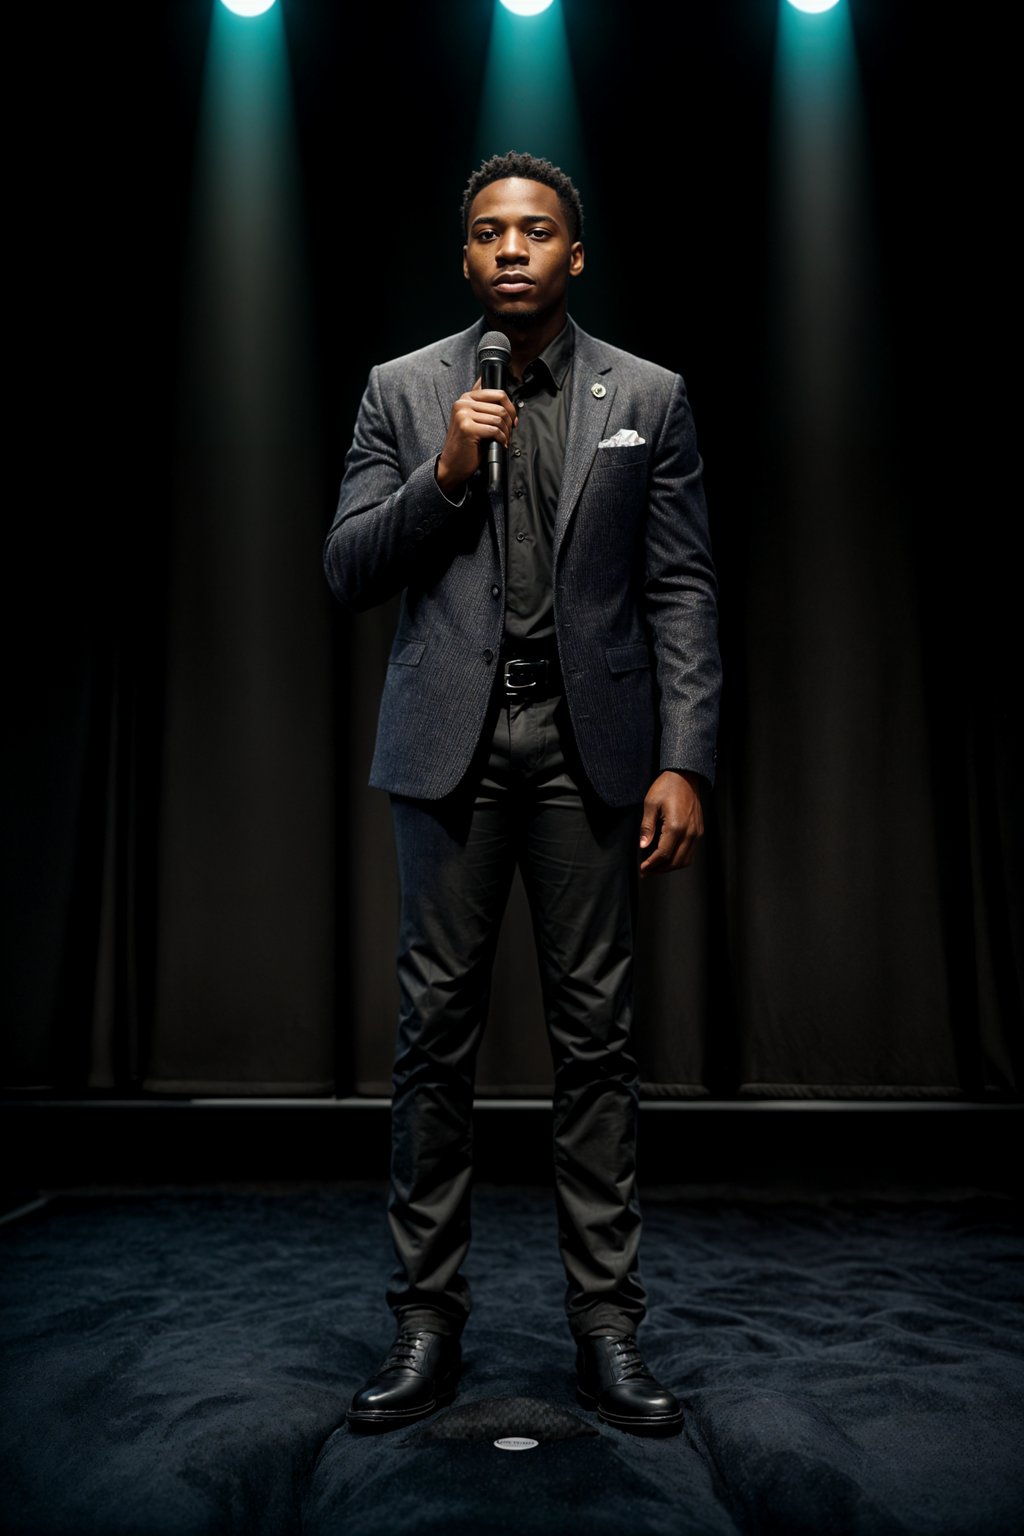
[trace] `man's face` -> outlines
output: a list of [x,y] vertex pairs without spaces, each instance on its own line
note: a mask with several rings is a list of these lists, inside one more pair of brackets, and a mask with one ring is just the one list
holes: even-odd
[[555,190],[541,183],[516,177],[492,182],[478,193],[470,207],[463,268],[476,300],[495,323],[516,329],[528,329],[565,310],[568,279],[583,270],[583,246],[571,241],[566,220]]

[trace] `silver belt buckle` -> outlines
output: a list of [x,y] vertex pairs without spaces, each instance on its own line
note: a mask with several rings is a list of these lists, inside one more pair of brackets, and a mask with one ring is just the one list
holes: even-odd
[[536,663],[523,659],[513,659],[505,662],[503,678],[506,691],[513,693],[528,691],[537,686],[537,680],[534,676],[529,681],[515,682],[512,673],[512,668],[532,668]]

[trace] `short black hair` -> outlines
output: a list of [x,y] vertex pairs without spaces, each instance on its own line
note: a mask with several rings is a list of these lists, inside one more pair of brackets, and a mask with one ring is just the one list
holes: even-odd
[[472,173],[465,187],[462,203],[462,225],[464,237],[468,229],[469,211],[474,198],[485,187],[496,181],[515,177],[535,181],[552,188],[557,195],[568,224],[570,238],[573,242],[582,241],[584,224],[583,209],[579,192],[567,174],[548,160],[523,152],[508,151],[488,158]]

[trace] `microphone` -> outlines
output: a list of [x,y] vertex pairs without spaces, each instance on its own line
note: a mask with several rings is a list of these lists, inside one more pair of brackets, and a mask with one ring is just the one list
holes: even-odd
[[[503,332],[491,331],[482,337],[478,347],[478,361],[482,387],[490,389],[506,389],[512,347]],[[488,491],[503,489],[505,463],[503,446],[497,441],[489,441],[486,453]]]

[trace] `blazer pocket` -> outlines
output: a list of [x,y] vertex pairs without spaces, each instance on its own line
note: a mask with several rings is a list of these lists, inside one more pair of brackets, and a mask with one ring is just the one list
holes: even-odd
[[616,448],[604,448],[598,450],[595,463],[599,470],[619,470],[648,462],[649,449],[647,444],[642,444]]
[[609,669],[614,675],[633,670],[650,669],[650,655],[647,645],[642,642],[633,644],[607,648],[605,653]]
[[425,649],[425,642],[407,641],[398,645],[389,659],[389,665],[417,666],[420,662]]

